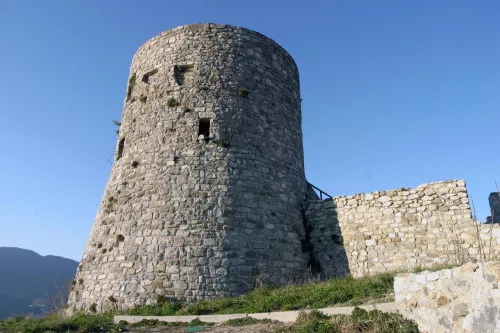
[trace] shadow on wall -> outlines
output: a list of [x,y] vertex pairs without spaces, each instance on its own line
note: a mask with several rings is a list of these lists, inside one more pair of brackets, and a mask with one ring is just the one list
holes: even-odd
[[303,211],[304,213],[304,225],[306,232],[305,238],[302,242],[302,248],[303,252],[307,252],[309,256],[308,269],[307,274],[314,276],[318,276],[322,279],[334,277],[341,277],[350,274],[349,264],[342,234],[337,216],[337,212],[332,198],[321,200],[316,196],[310,196],[310,199],[304,203]]

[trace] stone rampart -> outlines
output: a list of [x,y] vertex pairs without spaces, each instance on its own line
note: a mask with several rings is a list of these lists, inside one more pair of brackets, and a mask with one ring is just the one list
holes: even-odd
[[444,333],[475,332],[479,333],[488,332],[500,332],[500,290],[498,286],[500,279],[500,262],[490,262],[484,263],[480,262],[475,264],[468,263],[460,267],[433,272],[426,271],[416,274],[400,274],[395,279],[395,296],[399,312],[409,319],[414,320],[419,326],[420,332]]
[[306,217],[310,231],[310,242],[313,255],[325,276],[335,276],[347,270],[356,277],[386,271],[416,267],[427,267],[454,262],[463,262],[470,259],[498,258],[500,253],[500,227],[496,225],[485,225],[475,222],[472,218],[465,181],[461,180],[451,180],[420,185],[412,189],[403,188],[392,190],[336,197],[331,200],[323,200],[309,201],[306,205]]

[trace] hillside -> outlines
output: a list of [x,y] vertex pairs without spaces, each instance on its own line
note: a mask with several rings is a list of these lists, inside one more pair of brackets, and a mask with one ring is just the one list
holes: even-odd
[[78,261],[56,256],[42,256],[33,251],[24,249],[9,247],[0,247],[0,287],[0,319],[13,315],[17,315],[30,313],[39,314],[48,310],[50,301],[48,300],[55,297],[59,294],[58,290],[62,290],[69,285],[75,274],[78,265]]

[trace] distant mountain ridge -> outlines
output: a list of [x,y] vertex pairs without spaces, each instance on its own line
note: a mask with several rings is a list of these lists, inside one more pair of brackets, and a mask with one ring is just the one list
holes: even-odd
[[65,289],[69,287],[71,282],[75,275],[78,266],[78,262],[71,259],[51,255],[43,256],[33,251],[14,247],[0,247],[0,319],[15,315],[25,315],[29,313],[40,314],[49,310],[49,298],[53,298],[64,292]]

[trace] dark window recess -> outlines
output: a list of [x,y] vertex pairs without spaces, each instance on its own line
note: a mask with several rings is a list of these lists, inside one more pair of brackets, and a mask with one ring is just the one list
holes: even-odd
[[122,157],[124,148],[125,138],[122,138],[119,143],[118,148],[116,160],[118,160]]
[[191,72],[194,67],[194,65],[190,64],[192,65],[175,65],[174,68],[174,74],[176,82],[178,85],[182,85],[185,81],[186,77],[189,72]]
[[210,134],[210,119],[205,118],[201,118],[199,124],[198,136],[203,135],[207,140]]
[[135,86],[136,80],[136,75],[135,73],[130,77],[127,92],[127,102],[131,99],[133,90]]
[[158,72],[158,69],[153,69],[155,70],[152,70],[143,75],[142,80],[144,82],[148,84],[151,83],[151,77]]

